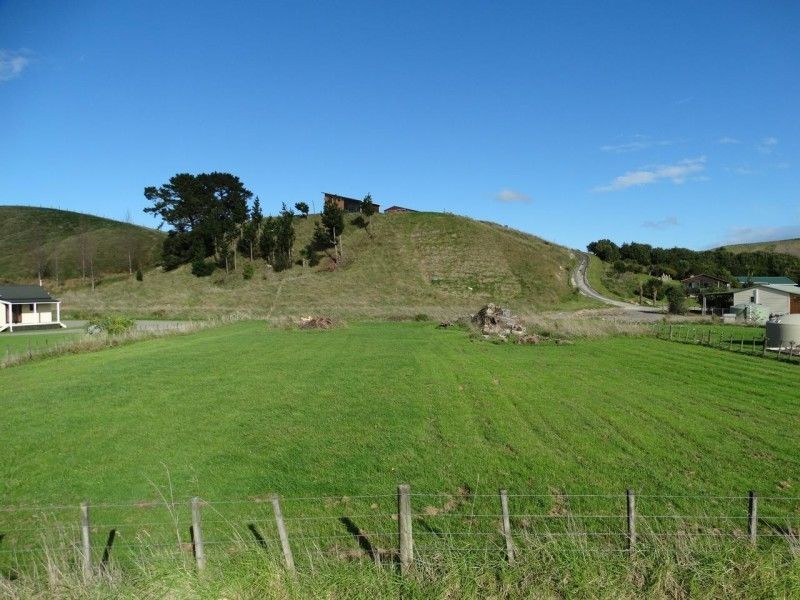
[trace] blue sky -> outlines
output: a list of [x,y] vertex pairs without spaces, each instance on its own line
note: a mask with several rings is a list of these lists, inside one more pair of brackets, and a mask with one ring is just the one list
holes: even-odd
[[800,7],[798,2],[379,2],[60,2],[0,0],[0,204],[44,205],[122,218],[129,209],[138,223],[154,226],[158,223],[144,213],[143,187],[164,183],[174,172],[229,171],[238,175],[270,211],[301,200],[319,205],[323,190],[362,198],[369,191],[381,205],[398,204],[425,210],[443,210],[504,223],[575,248],[600,237],[703,248],[724,242],[800,236]]

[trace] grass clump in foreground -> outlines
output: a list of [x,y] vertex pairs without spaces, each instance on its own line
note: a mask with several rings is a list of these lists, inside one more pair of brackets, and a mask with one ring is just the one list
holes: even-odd
[[[112,580],[75,595],[146,597],[168,588],[177,597],[248,596],[250,588],[276,597],[409,595],[414,596],[591,595],[594,588],[607,597],[749,596],[758,587],[776,598],[793,595],[798,577],[793,541],[798,523],[796,430],[800,420],[796,367],[697,346],[635,336],[578,339],[571,345],[522,346],[471,341],[464,331],[438,330],[433,323],[356,323],[326,331],[270,330],[264,323],[244,322],[187,335],[148,340],[92,353],[54,357],[3,371],[0,432],[5,460],[0,462],[0,551],[0,572],[18,579],[2,583],[14,593],[67,596],[76,570],[64,567],[62,579],[48,579],[37,544],[42,534],[64,526],[68,538],[52,548],[74,548],[78,502],[87,497],[92,504],[95,565],[110,527],[120,534],[111,554]],[[342,519],[348,516],[379,550],[396,549],[395,488],[401,481],[412,484],[415,535],[420,561],[417,578],[405,583],[392,569],[375,569]],[[195,579],[187,551],[188,497],[201,495],[210,572]],[[297,583],[283,576],[268,496],[280,493],[299,570]],[[507,488],[521,557],[518,567],[503,566],[496,514],[499,487]],[[641,552],[633,562],[624,557],[624,489],[635,489],[640,513]],[[761,494],[760,546],[751,551],[742,533],[749,488]],[[248,529],[255,523],[269,547],[261,548]],[[56,580],[66,591],[48,592]],[[658,534],[648,545],[648,529]]]

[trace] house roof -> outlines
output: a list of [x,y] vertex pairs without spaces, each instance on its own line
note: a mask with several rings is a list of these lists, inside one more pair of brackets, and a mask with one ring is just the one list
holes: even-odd
[[736,289],[730,291],[737,293],[745,291],[749,291],[755,289],[762,289],[773,290],[788,293],[794,295],[800,295],[800,286],[796,285],[782,284],[757,284],[749,287]]
[[56,302],[41,286],[35,285],[16,285],[0,284],[0,301],[12,303],[52,302]]
[[796,285],[796,282],[789,278],[784,276],[736,276],[736,278],[740,283],[769,284],[783,284]]

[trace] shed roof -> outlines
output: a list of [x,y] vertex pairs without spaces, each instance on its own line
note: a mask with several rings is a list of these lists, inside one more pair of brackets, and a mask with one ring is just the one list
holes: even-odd
[[49,295],[41,286],[35,285],[18,285],[0,284],[0,301],[15,303],[50,302],[57,301]]
[[780,284],[796,285],[796,282],[788,277],[782,276],[736,276],[736,279],[741,283],[745,284],[749,283],[760,284]]

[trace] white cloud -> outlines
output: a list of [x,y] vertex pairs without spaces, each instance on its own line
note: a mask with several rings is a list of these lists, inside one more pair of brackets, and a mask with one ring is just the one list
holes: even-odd
[[771,154],[774,150],[778,143],[778,139],[771,136],[763,138],[757,146],[757,149],[763,154]]
[[642,227],[660,230],[672,227],[678,226],[679,222],[677,218],[673,216],[670,216],[663,219],[656,221],[649,220],[642,223]]
[[[658,165],[647,167],[634,171],[629,171],[613,180],[610,184],[593,188],[595,192],[611,192],[633,187],[655,183],[661,180],[669,180],[676,184],[682,184],[692,176],[705,170],[706,156],[682,160],[672,165]],[[695,180],[700,177],[691,177]]]
[[627,141],[619,143],[602,145],[600,149],[605,152],[620,153],[625,153],[637,151],[657,146],[664,146],[673,144],[672,140],[655,140],[648,136],[638,134],[633,136]]
[[503,203],[528,203],[532,202],[532,198],[524,193],[505,188],[499,191],[495,196],[495,201]]
[[30,64],[30,59],[27,52],[23,51],[16,52],[0,49],[0,82],[11,80],[19,76]]
[[728,231],[723,241],[720,245],[726,245],[783,240],[794,238],[800,238],[800,225],[790,225],[786,226],[766,227],[743,227],[733,228]]
[[735,144],[739,144],[742,142],[741,141],[735,138],[728,136],[724,136],[717,141],[718,144],[728,145]]

